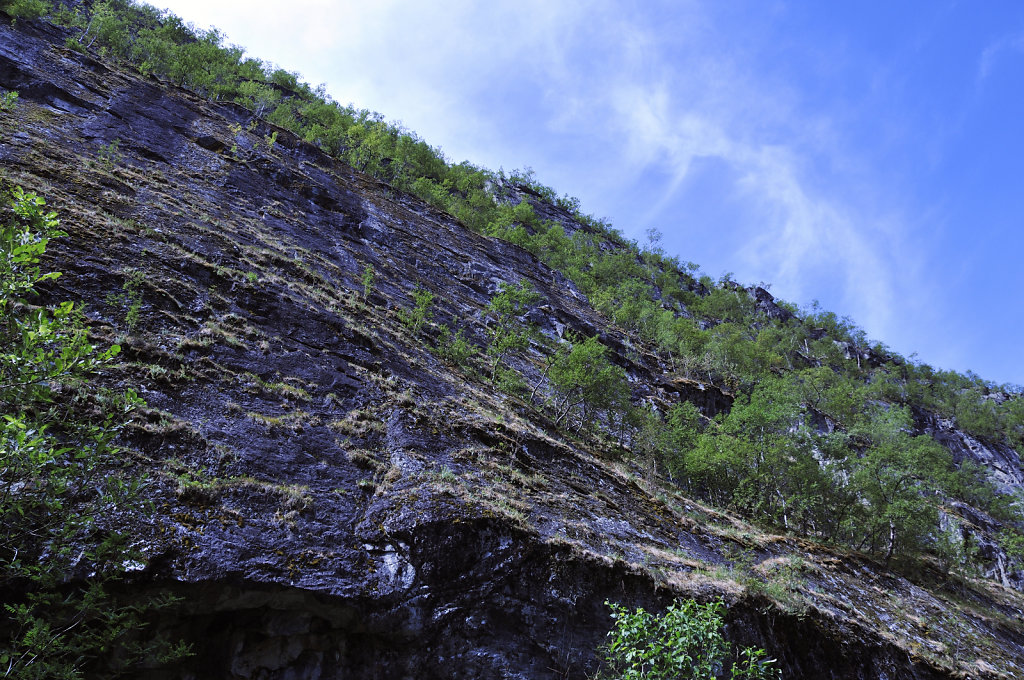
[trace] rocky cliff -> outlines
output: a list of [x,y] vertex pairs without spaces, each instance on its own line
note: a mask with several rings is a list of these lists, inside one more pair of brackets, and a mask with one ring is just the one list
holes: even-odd
[[[138,469],[146,471],[153,512],[109,517],[110,526],[129,525],[147,560],[133,572],[132,589],[169,590],[184,598],[155,625],[192,643],[196,656],[142,673],[146,678],[583,678],[596,669],[595,653],[610,625],[606,600],[656,609],[681,596],[727,601],[729,639],[766,648],[789,678],[1024,678],[1024,603],[1019,578],[994,554],[991,578],[968,579],[953,588],[934,567],[890,572],[878,558],[767,531],[685,497],[660,477],[619,456],[614,438],[564,431],[545,413],[492,387],[483,367],[458,366],[428,349],[444,324],[463,328],[470,343],[486,344],[486,306],[501,284],[528,281],[540,294],[529,315],[549,337],[597,334],[629,377],[633,400],[667,404],[689,399],[707,416],[729,409],[733,396],[723,388],[675,376],[659,358],[610,325],[569,281],[518,246],[471,232],[447,214],[356,171],[234,104],[218,104],[108,60],[67,48],[61,28],[26,21],[0,25],[0,87],[20,92],[18,108],[1,114],[0,165],[7,180],[46,195],[70,236],[51,243],[52,267],[65,273],[45,291],[52,300],[82,300],[94,339],[122,344],[121,364],[103,377],[108,383],[139,386],[147,405],[127,439]],[[1009,488],[1022,484],[1021,458],[1009,447],[984,443],[923,412],[918,422],[958,453],[990,465]],[[401,319],[417,288],[434,293],[433,320],[416,334]],[[515,360],[524,376],[537,377],[549,346],[537,343]],[[128,289],[138,296],[138,319],[128,319],[121,298]],[[547,205],[547,216],[572,226],[570,217]],[[367,295],[360,278],[368,266],[375,274]],[[772,305],[771,296],[758,289],[758,304]]]

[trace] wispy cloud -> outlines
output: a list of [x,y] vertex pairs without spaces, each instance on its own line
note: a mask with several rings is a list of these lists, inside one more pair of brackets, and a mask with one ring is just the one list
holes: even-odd
[[[735,240],[739,259],[731,268],[775,284],[787,297],[804,301],[820,290],[823,276],[840,277],[844,306],[876,332],[887,330],[891,320],[891,302],[895,287],[888,263],[879,253],[880,244],[863,224],[865,218],[857,207],[827,195],[806,179],[806,168],[814,165],[813,150],[760,140],[732,111],[705,111],[697,107],[674,104],[661,86],[655,84],[650,91],[635,85],[619,91],[617,106],[624,129],[629,135],[625,155],[640,164],[660,164],[667,168],[671,178],[651,213],[662,213],[677,200],[696,160],[711,157],[727,165],[735,185],[722,191],[750,204],[753,222],[744,224],[707,225],[717,237]],[[747,109],[749,102],[736,102],[738,108]]]
[[1024,53],[1024,32],[1004,36],[989,44],[983,51],[978,60],[977,73],[977,80],[980,84],[989,77],[998,60],[1007,53],[1017,52]]
[[[616,52],[615,71],[603,74],[604,92],[590,92],[589,116],[601,111],[598,124],[616,131],[608,137],[619,141],[612,158],[639,178],[654,166],[667,178],[657,201],[646,209],[647,221],[664,222],[665,213],[684,213],[679,203],[701,160],[713,159],[730,170],[722,175],[732,183],[717,192],[747,206],[748,222],[706,225],[715,238],[733,241],[736,261],[727,267],[754,279],[774,282],[777,292],[803,303],[822,292],[824,279],[840,298],[841,306],[877,335],[892,331],[894,296],[911,285],[901,274],[918,270],[912,263],[897,269],[897,258],[915,259],[910,252],[893,252],[903,227],[894,213],[872,214],[872,207],[859,205],[839,183],[852,178],[828,177],[823,167],[851,166],[848,158],[830,158],[828,154],[855,152],[834,139],[827,111],[804,112],[788,87],[764,87],[756,64],[744,63],[733,50],[716,46],[714,32],[687,35],[692,44],[674,46],[684,57],[673,63],[644,53],[664,44],[657,31],[629,25],[630,42]],[[883,239],[872,226],[884,223],[889,234]],[[619,28],[630,19],[618,15]]]

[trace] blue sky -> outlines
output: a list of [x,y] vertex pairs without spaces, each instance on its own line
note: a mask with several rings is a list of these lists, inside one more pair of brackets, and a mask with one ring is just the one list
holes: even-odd
[[716,277],[730,271],[742,283],[768,282],[775,295],[804,306],[817,298],[825,308],[853,318],[872,338],[939,368],[971,370],[994,382],[1024,383],[1024,268],[1019,264],[1024,238],[1024,2],[780,2],[762,1],[588,2],[541,0],[435,2],[294,0],[288,3],[177,0],[163,5],[200,27],[217,26],[250,54],[299,73],[341,102],[375,110],[415,131],[454,161],[467,160],[493,169],[533,167],[540,181],[580,199],[584,208],[643,244],[647,228],[662,231],[664,249]]

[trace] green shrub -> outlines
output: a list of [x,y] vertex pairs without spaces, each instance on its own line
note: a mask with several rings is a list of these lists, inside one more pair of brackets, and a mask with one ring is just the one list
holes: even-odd
[[250,80],[246,80],[237,86],[236,102],[252,110],[256,117],[261,117],[281,99],[281,92],[270,85]]
[[549,382],[556,393],[556,425],[573,413],[577,414],[581,425],[593,421],[601,412],[616,411],[626,412],[629,402],[629,386],[623,369],[608,359],[607,349],[595,336],[582,341],[575,340],[561,346],[548,371]]
[[52,11],[52,7],[51,3],[40,0],[9,0],[5,2],[0,2],[0,9],[12,17],[15,21],[19,18],[34,19],[48,14]]
[[454,334],[447,325],[440,325],[437,348],[438,354],[443,358],[458,366],[465,366],[477,352],[477,347],[465,338],[463,329],[458,329]]
[[499,370],[509,355],[517,351],[525,350],[537,333],[535,328],[530,324],[524,324],[520,319],[540,297],[525,279],[516,285],[502,283],[498,292],[492,298],[487,308],[488,325],[487,330],[490,341],[487,348],[487,353],[491,360],[491,376],[493,381],[497,381]]
[[1003,528],[997,537],[999,544],[1010,558],[1018,563],[1024,563],[1024,533],[1012,528]]
[[110,293],[104,300],[107,304],[123,312],[124,316],[123,320],[126,332],[130,334],[134,331],[140,319],[142,303],[142,288],[145,283],[145,273],[137,269],[127,268],[121,272],[126,277],[120,291]]
[[19,95],[18,91],[8,91],[0,95],[0,111],[7,112],[12,111],[16,108]]
[[375,280],[375,272],[371,264],[367,264],[362,271],[360,281],[362,285],[362,296],[364,301],[367,301],[373,289],[373,285]]
[[746,680],[765,680],[781,676],[763,649],[743,648],[730,665],[731,646],[722,635],[724,604],[720,602],[701,604],[693,600],[681,600],[667,608],[661,616],[656,616],[641,608],[631,611],[621,605],[605,602],[611,608],[614,627],[608,632],[608,640],[603,650],[603,659],[606,665],[600,677],[606,680],[709,680],[721,677]]
[[432,292],[417,284],[412,295],[414,304],[412,309],[397,309],[398,318],[414,336],[419,334],[423,327],[430,319],[432,315],[431,307],[433,303],[434,296]]
[[101,146],[97,156],[99,165],[108,172],[112,171],[115,166],[121,162],[122,156],[119,149],[120,143],[120,139],[115,139],[107,145]]

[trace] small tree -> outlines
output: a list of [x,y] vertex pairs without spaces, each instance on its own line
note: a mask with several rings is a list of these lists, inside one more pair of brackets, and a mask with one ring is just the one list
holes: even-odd
[[491,379],[496,380],[501,366],[513,352],[525,350],[537,333],[535,328],[530,324],[524,324],[520,319],[540,297],[525,279],[516,285],[503,283],[488,305],[487,310],[489,343],[487,349],[491,364]]
[[863,538],[858,548],[869,546],[873,551],[884,548],[886,564],[898,553],[913,553],[923,548],[940,525],[935,491],[947,486],[953,465],[949,451],[926,435],[911,436],[912,415],[908,407],[876,408],[868,422],[853,432],[860,437],[869,437],[872,443],[855,462],[850,483],[867,504],[859,522]]
[[574,411],[579,413],[581,425],[591,420],[602,411],[625,409],[629,400],[629,388],[623,369],[610,361],[607,356],[607,349],[595,335],[582,342],[574,341],[569,345],[563,345],[548,372],[550,382],[557,395],[556,424],[562,422]]
[[654,454],[672,480],[684,471],[687,456],[697,445],[700,434],[700,412],[691,402],[685,401],[671,407],[664,424],[659,419],[652,425],[650,420],[646,421],[642,434],[655,445]]
[[463,329],[459,328],[453,333],[445,323],[439,327],[437,350],[438,354],[443,358],[460,367],[466,366],[479,349],[465,337]]
[[712,680],[721,676],[734,680],[766,680],[780,677],[780,671],[773,666],[775,660],[766,658],[765,650],[750,647],[742,649],[732,663],[728,664],[731,646],[722,635],[724,605],[721,601],[701,604],[693,600],[681,600],[667,608],[662,616],[656,616],[641,608],[631,611],[621,605],[605,602],[611,608],[614,627],[608,633],[608,641],[603,649],[606,668],[601,676],[607,680]]
[[417,285],[412,294],[414,305],[412,309],[408,310],[399,309],[397,313],[401,321],[414,336],[419,334],[425,324],[430,321],[432,314],[431,307],[433,303],[434,297],[433,293],[419,285]]
[[366,264],[361,274],[362,293],[363,301],[367,301],[372,291],[375,280],[375,271],[371,264]]
[[251,109],[257,118],[262,117],[268,110],[273,108],[280,100],[282,96],[279,90],[267,84],[254,81],[244,81],[238,85],[237,90],[236,102]]

